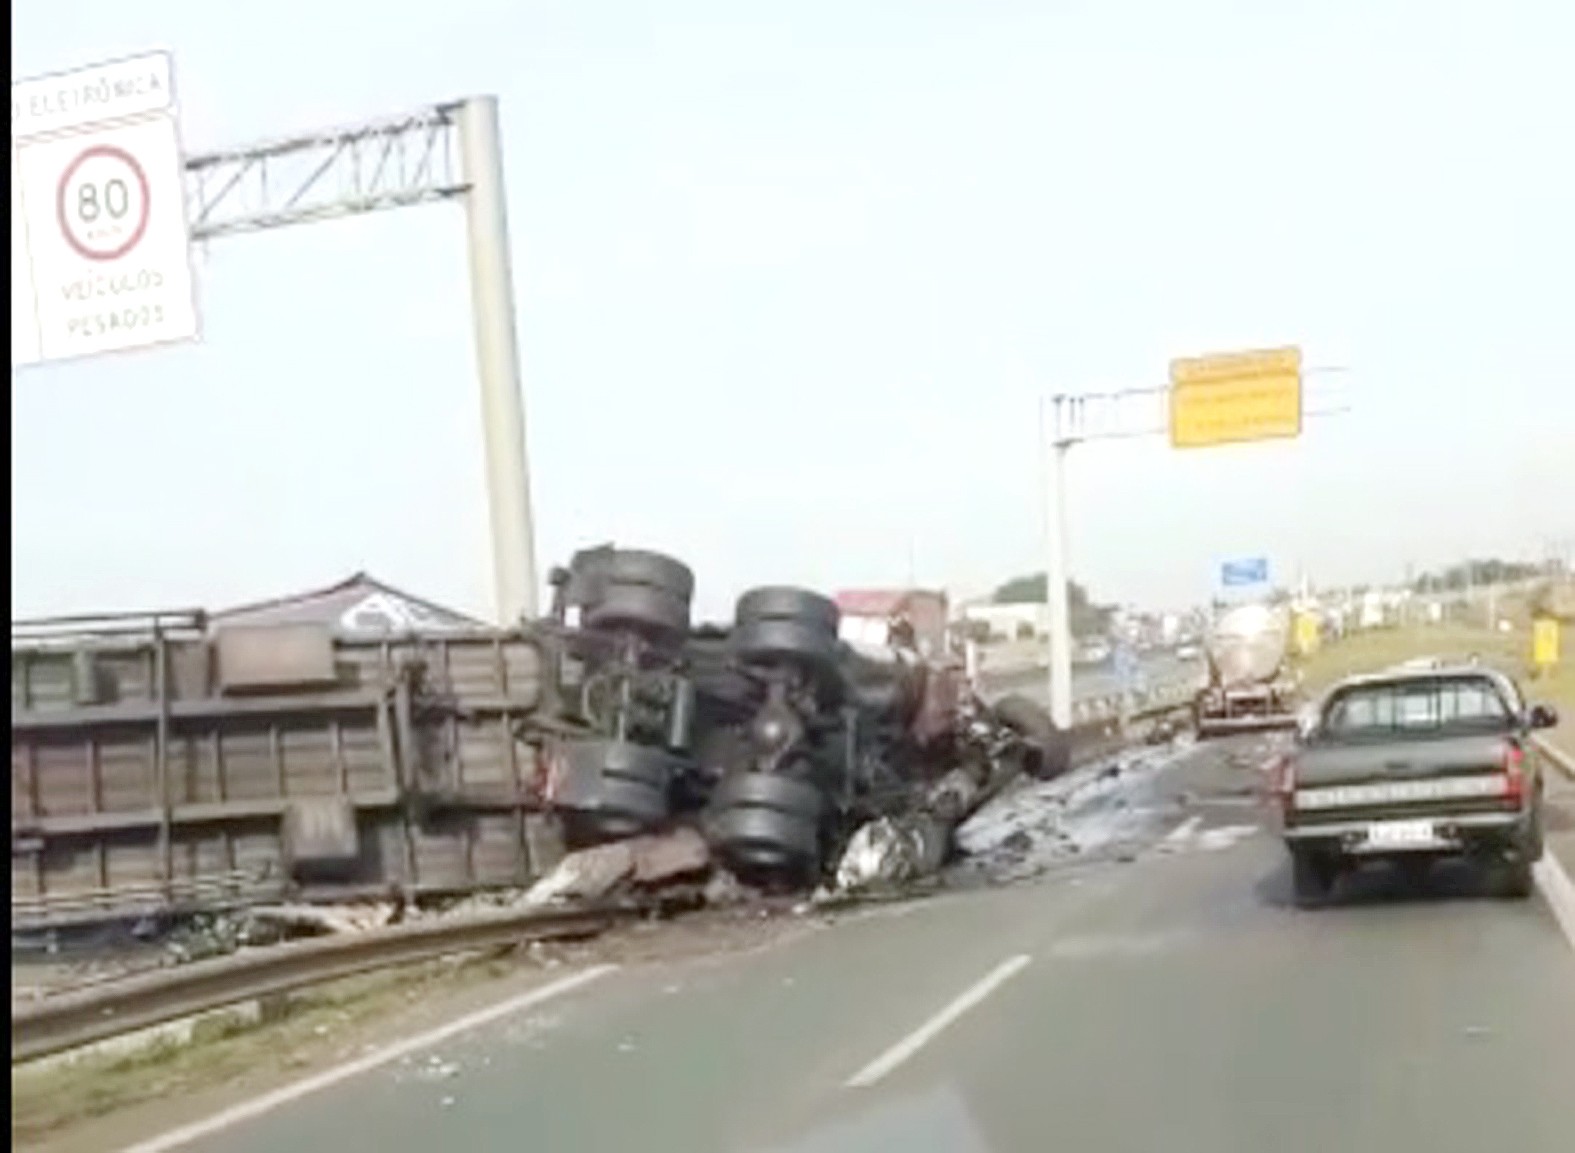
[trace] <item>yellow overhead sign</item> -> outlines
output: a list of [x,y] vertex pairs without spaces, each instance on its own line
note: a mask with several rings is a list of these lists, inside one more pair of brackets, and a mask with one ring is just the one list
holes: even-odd
[[1295,630],[1296,642],[1300,655],[1309,656],[1317,652],[1320,646],[1321,631],[1319,618],[1313,614],[1304,612],[1297,615]]
[[1302,361],[1299,347],[1279,348],[1173,359],[1170,365],[1170,382],[1173,388],[1246,379],[1300,377]]
[[1544,670],[1558,664],[1560,659],[1560,629],[1558,620],[1550,617],[1540,617],[1533,624],[1533,664],[1539,669]]
[[1299,436],[1302,422],[1301,355],[1298,348],[1233,353],[1171,361],[1170,426],[1172,447],[1183,448]]

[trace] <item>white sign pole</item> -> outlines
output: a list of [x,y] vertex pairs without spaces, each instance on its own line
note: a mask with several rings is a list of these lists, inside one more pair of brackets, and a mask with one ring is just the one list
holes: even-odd
[[1050,715],[1056,726],[1063,730],[1070,729],[1072,721],[1072,643],[1068,599],[1068,542],[1065,461],[1071,442],[1063,434],[1065,397],[1056,396],[1046,414],[1046,490],[1047,500],[1046,567],[1049,644],[1048,663],[1048,686]]
[[467,99],[459,111],[460,142],[468,188],[466,202],[476,353],[481,386],[484,442],[494,567],[494,593],[498,623],[508,628],[537,615],[535,535],[530,492],[525,414],[521,383],[496,96]]

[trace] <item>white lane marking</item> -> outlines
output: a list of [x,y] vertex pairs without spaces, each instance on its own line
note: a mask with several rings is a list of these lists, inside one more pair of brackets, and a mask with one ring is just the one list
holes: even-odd
[[1547,849],[1533,867],[1534,877],[1539,890],[1551,909],[1567,941],[1575,949],[1575,885],[1554,854]]
[[267,1093],[200,1120],[124,1148],[120,1153],[164,1153],[261,1115],[289,1103],[470,1030],[573,991],[618,969],[616,965],[603,963],[456,1019],[442,1026],[388,1045],[358,1058]]
[[1261,832],[1261,827],[1257,825],[1226,825],[1213,828],[1205,831],[1196,838],[1197,847],[1203,851],[1219,851],[1232,848],[1238,843]]
[[1009,958],[960,995],[917,1029],[896,1043],[846,1081],[845,1088],[861,1088],[871,1086],[882,1079],[911,1057],[964,1014],[981,1003],[1000,986],[1029,964],[1031,958],[1025,954]]
[[1163,844],[1172,847],[1179,846],[1192,838],[1202,824],[1204,819],[1202,815],[1195,815],[1190,817],[1171,831],[1163,840]]

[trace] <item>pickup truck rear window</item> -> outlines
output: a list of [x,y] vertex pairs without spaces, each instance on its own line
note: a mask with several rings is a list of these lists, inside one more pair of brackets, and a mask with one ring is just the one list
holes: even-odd
[[1451,678],[1417,678],[1358,685],[1337,691],[1326,705],[1320,727],[1323,735],[1337,739],[1426,733],[1502,731],[1512,726],[1514,715],[1494,682],[1484,677],[1459,677]]

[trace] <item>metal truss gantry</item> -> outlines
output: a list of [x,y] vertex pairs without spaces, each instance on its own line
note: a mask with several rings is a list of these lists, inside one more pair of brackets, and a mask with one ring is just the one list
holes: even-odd
[[397,116],[345,127],[281,137],[240,148],[223,149],[189,156],[186,161],[188,221],[195,241],[455,198],[468,191],[460,163],[459,118],[464,104],[453,101]]

